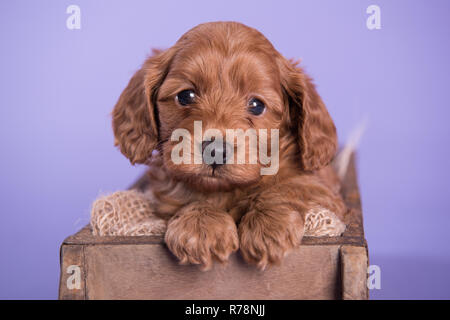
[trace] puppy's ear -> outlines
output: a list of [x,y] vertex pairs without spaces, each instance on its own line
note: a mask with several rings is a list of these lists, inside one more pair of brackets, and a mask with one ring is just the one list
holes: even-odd
[[132,164],[139,163],[144,163],[148,160],[158,143],[158,117],[156,105],[155,106],[157,92],[166,75],[173,54],[170,49],[166,51],[153,51],[154,55],[147,59],[141,69],[135,73],[122,93],[112,112],[112,122],[115,139],[115,145],[119,146],[122,153],[129,159]]
[[290,120],[298,133],[298,141],[300,148],[302,165],[305,170],[314,170],[319,169],[331,162],[336,152],[337,146],[337,136],[335,126],[322,100],[318,94],[311,80],[296,63],[282,58],[280,64],[282,85],[288,96],[290,111]]

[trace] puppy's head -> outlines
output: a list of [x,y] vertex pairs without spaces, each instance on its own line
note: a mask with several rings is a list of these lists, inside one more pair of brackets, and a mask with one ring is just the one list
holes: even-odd
[[[281,166],[285,158],[296,158],[299,167],[305,170],[316,170],[329,163],[336,152],[336,133],[334,125],[322,101],[309,78],[299,67],[282,57],[265,37],[256,30],[235,22],[218,22],[199,25],[182,36],[174,46],[147,59],[141,69],[137,71],[120,97],[113,111],[113,127],[117,143],[125,156],[133,163],[146,163],[155,149],[161,153],[165,167],[174,177],[185,181],[198,188],[227,190],[232,187],[257,183],[261,177],[261,169],[270,165],[261,161],[251,161],[252,153],[260,156],[260,149],[267,149],[267,154],[279,154]],[[244,149],[244,162],[235,159]],[[273,141],[276,137],[270,133],[278,129],[279,141]],[[202,161],[206,153],[213,157],[212,161]],[[182,155],[183,161],[175,161],[173,157]],[[235,135],[235,139],[228,139],[231,132]],[[243,142],[244,148],[237,150]],[[230,153],[234,159],[230,161]]]

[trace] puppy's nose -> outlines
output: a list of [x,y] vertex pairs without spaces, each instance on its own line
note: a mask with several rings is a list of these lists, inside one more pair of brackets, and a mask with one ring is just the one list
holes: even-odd
[[[225,142],[220,143],[219,141],[218,143],[213,139],[210,141],[202,141],[202,149],[203,159],[205,163],[215,168],[222,165],[226,163],[227,146]],[[223,161],[218,161],[219,158]],[[208,148],[207,152],[204,151]]]

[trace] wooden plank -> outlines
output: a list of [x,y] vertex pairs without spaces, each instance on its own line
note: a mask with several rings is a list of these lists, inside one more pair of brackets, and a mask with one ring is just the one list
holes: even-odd
[[340,252],[341,264],[342,292],[342,300],[364,300],[368,299],[367,276],[368,261],[366,248],[362,247],[348,246],[341,246]]
[[293,251],[280,266],[270,268],[263,272],[245,264],[238,255],[233,255],[227,266],[215,265],[212,270],[205,272],[199,270],[197,266],[188,265],[180,266],[164,246],[147,244],[148,245],[98,245],[86,247],[87,285],[86,298],[91,299],[336,299],[340,298],[340,287],[339,246],[304,246]]
[[[138,236],[134,237],[126,236],[94,236],[92,233],[91,227],[88,225],[74,235],[69,237],[64,240],[64,244],[77,245],[107,244],[125,244],[129,245],[133,244],[137,245],[148,244],[160,244],[165,242],[163,236]],[[304,237],[301,244],[307,246],[320,245],[343,245],[366,246],[365,238],[355,237],[350,237],[343,236],[339,237],[323,237],[319,238],[313,237]]]
[[91,226],[87,225],[80,230],[80,231],[64,240],[64,244],[79,245],[111,244],[137,244],[135,245],[144,244],[151,244],[164,243],[164,240],[162,236],[93,236]]
[[86,271],[84,261],[84,246],[80,245],[72,245],[62,244],[60,251],[60,257],[61,261],[60,264],[61,268],[60,273],[59,299],[68,300],[82,300],[86,298],[85,291],[85,283]]

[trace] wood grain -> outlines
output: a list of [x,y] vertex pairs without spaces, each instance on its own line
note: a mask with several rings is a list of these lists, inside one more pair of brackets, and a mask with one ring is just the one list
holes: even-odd
[[342,299],[347,300],[359,300],[368,299],[367,276],[368,261],[366,248],[346,245],[341,247],[340,252],[342,271],[341,275],[342,279]]
[[[82,300],[86,298],[85,292],[86,288],[86,275],[84,261],[84,246],[78,245],[74,245],[62,244],[60,252],[61,260],[60,264],[61,268],[60,273],[59,299],[69,300]],[[72,273],[68,273],[70,266],[77,266],[81,272],[80,275],[80,288],[69,288],[67,284],[68,280]]]
[[161,299],[336,299],[340,297],[339,270],[339,246],[305,246],[293,251],[280,266],[273,267],[263,272],[259,271],[240,260],[240,256],[234,255],[226,266],[215,265],[213,269],[207,272],[199,271],[197,267],[192,265],[178,265],[173,256],[162,245],[105,245],[86,247],[86,265],[89,271],[87,278],[87,299]]

